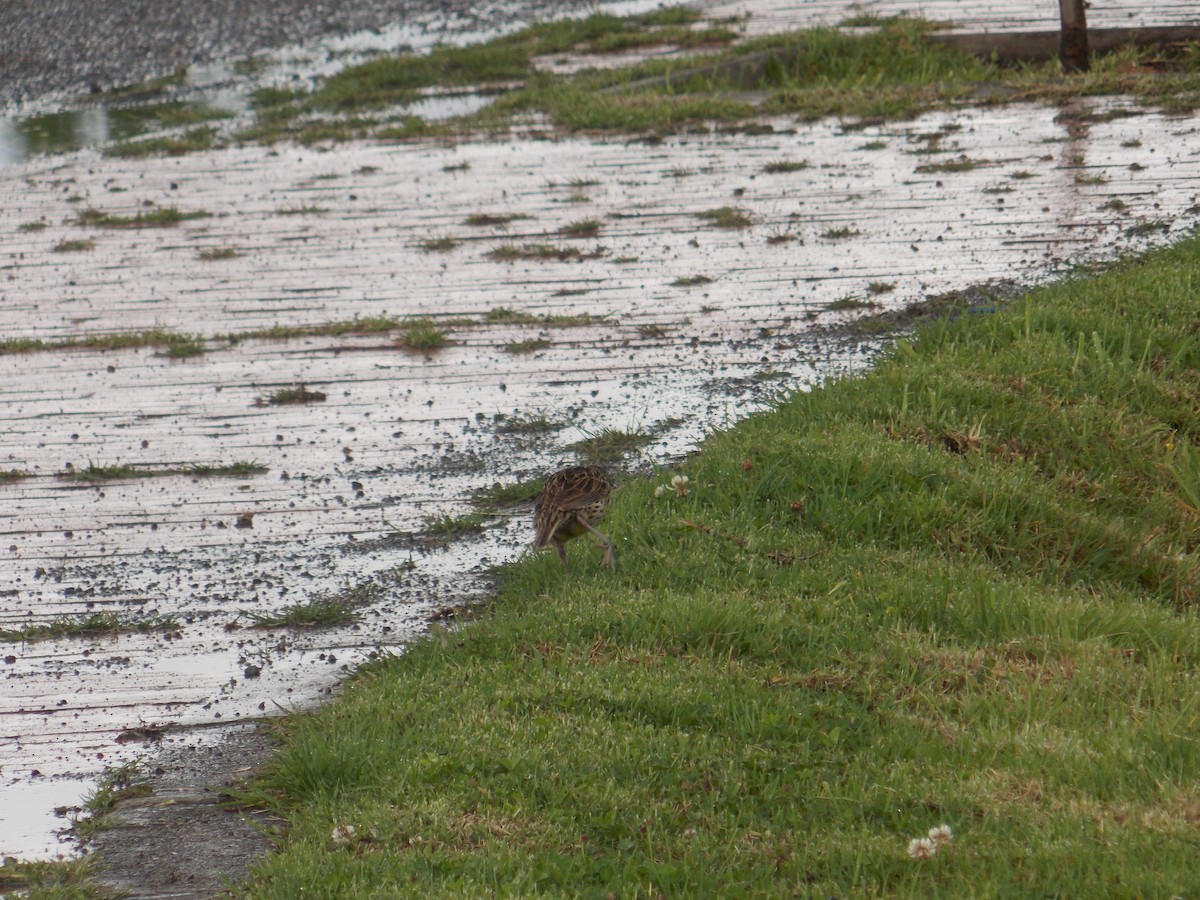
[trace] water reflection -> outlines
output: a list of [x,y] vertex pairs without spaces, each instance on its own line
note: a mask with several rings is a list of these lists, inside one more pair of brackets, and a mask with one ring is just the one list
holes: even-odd
[[121,109],[96,106],[0,122],[0,165],[10,165],[34,156],[66,152],[102,145],[113,140],[123,140],[146,132],[150,126],[162,121],[163,116],[184,107],[182,102]]

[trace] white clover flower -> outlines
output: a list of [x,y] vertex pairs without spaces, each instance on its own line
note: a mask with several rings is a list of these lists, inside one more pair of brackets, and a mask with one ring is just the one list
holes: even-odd
[[945,824],[931,828],[928,833],[928,837],[938,848],[948,844],[952,841],[954,836],[951,827]]
[[689,492],[688,487],[689,477],[685,475],[675,475],[671,480],[671,485],[674,489],[677,495],[682,496],[686,496]]
[[356,828],[352,825],[338,825],[333,828],[331,837],[332,843],[336,846],[344,846],[353,842],[356,835]]
[[667,485],[660,485],[655,488],[654,495],[657,498],[661,498],[667,490]]
[[909,843],[907,848],[907,852],[910,857],[915,860],[922,860],[931,858],[935,855],[937,848],[933,840],[924,837],[912,839]]

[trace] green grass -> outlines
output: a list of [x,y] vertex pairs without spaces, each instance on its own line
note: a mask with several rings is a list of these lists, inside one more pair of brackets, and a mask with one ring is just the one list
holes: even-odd
[[66,637],[85,637],[165,630],[173,630],[179,626],[173,618],[132,619],[113,613],[91,613],[84,615],[62,615],[48,622],[28,626],[24,628],[0,628],[0,642],[31,642]]
[[541,413],[527,413],[510,416],[497,415],[495,429],[498,434],[534,436],[532,435],[542,435],[560,430],[565,427],[567,423],[563,421],[552,419]]
[[418,248],[424,252],[429,253],[444,253],[452,251],[459,246],[460,242],[453,237],[445,236],[420,239],[418,243]]
[[[180,467],[157,468],[127,464],[99,465],[90,463],[86,468],[68,470],[63,476],[71,480],[93,482],[182,475],[194,477],[243,477],[265,473],[269,468],[254,461],[240,461],[227,464],[196,464]],[[266,403],[277,404],[315,402],[315,397],[325,397],[307,391],[302,387],[277,390]],[[15,477],[28,477],[19,472]],[[0,473],[0,481],[4,480],[4,473]]]
[[153,791],[137,761],[132,761],[116,767],[107,769],[98,781],[96,788],[90,792],[84,800],[83,813],[72,821],[72,831],[79,840],[86,842],[89,837],[106,828],[106,815],[122,800],[151,795]]
[[0,896],[17,896],[31,900],[119,900],[122,894],[99,887],[92,881],[99,864],[98,857],[90,856],[77,859],[48,862],[19,862],[14,859],[6,860],[4,865],[0,867]]
[[412,350],[421,350],[438,349],[446,346],[449,342],[445,331],[439,328],[433,320],[427,317],[421,317],[407,321],[403,327],[403,333],[400,339],[403,346]]
[[299,206],[276,208],[275,215],[288,216],[319,215],[329,212],[328,208],[312,204],[305,204]]
[[725,229],[743,229],[751,226],[754,222],[748,212],[739,208],[726,206],[718,208],[711,209],[696,213],[698,217],[705,220],[714,227]]
[[43,220],[32,220],[20,224],[17,229],[19,232],[26,233],[38,232],[44,230],[48,227],[48,223]]
[[196,338],[158,329],[84,336],[50,341],[31,338],[13,338],[0,341],[0,354],[63,350],[68,349],[92,349],[109,350],[152,347],[167,350],[173,346],[192,343]]
[[514,221],[532,219],[529,214],[504,214],[474,213],[466,217],[463,224],[474,227],[505,227]]
[[[506,569],[487,614],[363,669],[335,702],[286,723],[282,748],[251,794],[288,821],[287,838],[257,868],[246,898],[293,897],[317,884],[325,896],[879,896],[1194,896],[1200,773],[1195,674],[1200,665],[1200,406],[1200,345],[1193,330],[1200,239],[1109,271],[1038,290],[991,315],[939,320],[899,343],[869,371],[781,399],[775,408],[714,436],[675,471],[623,485],[602,526],[617,546],[617,570],[605,570],[585,540],[569,546],[575,570],[567,577],[553,554],[530,554]],[[908,841],[945,822],[956,837],[928,861],[908,858]],[[338,825],[357,829],[348,843],[330,840]],[[686,474],[686,493],[658,486]]]
[[252,628],[316,628],[347,624],[355,621],[358,609],[385,599],[386,587],[378,580],[372,579],[348,586],[336,594],[318,597],[288,605],[277,611],[264,613],[244,609],[241,614],[250,620]]
[[448,540],[468,534],[479,532],[488,519],[488,515],[478,511],[475,511],[455,516],[445,515],[427,517],[423,523],[423,535],[442,540]]
[[166,136],[111,144],[104,151],[105,155],[120,158],[141,158],[151,156],[179,156],[198,151],[210,149],[215,145],[217,132],[213,127],[192,128],[179,137]]
[[820,234],[821,237],[828,240],[842,240],[860,236],[862,232],[857,229],[847,226],[840,226],[827,229]]
[[[714,53],[686,54],[616,68],[586,69],[571,75],[555,75],[536,69],[534,57],[567,53],[609,52],[664,43],[708,51],[734,41],[734,33],[721,25],[692,30],[697,13],[686,9],[675,23],[656,13],[622,18],[604,14],[530,26],[512,34],[464,47],[439,46],[429,53],[381,56],[337,72],[310,93],[264,88],[253,99],[259,122],[236,138],[271,142],[287,136],[306,143],[370,136],[400,141],[507,129],[516,121],[539,115],[563,130],[664,134],[709,121],[740,122],[765,113],[813,119],[829,115],[858,120],[907,119],[933,108],[947,108],[973,101],[997,103],[1009,98],[1058,104],[1082,96],[1122,94],[1169,112],[1192,110],[1200,103],[1200,56],[1192,45],[1164,50],[1126,50],[1094,58],[1090,73],[1063,76],[1056,60],[1039,65],[1010,65],[979,59],[929,39],[937,24],[906,18],[872,19],[878,30],[852,34],[825,27],[743,41]],[[427,88],[498,84],[510,89],[481,111],[445,122],[429,123],[405,111]],[[180,147],[142,141],[143,152],[186,152]],[[216,137],[198,129],[194,137],[201,144]],[[748,91],[767,96],[764,102],[746,100]],[[1136,114],[1136,109],[1103,116]]]
[[764,165],[762,171],[767,174],[785,174],[804,170],[810,167],[810,163],[806,161],[801,161],[781,159]]
[[275,628],[304,628],[325,627],[349,623],[355,618],[354,608],[335,599],[322,598],[316,600],[291,604],[276,612],[264,613],[243,610],[242,614],[251,621],[250,627],[262,629]]
[[936,163],[923,164],[916,167],[916,171],[920,173],[953,173],[971,171],[984,164],[979,161],[963,156],[957,158]]
[[544,479],[539,478],[533,480],[504,484],[497,482],[489,487],[476,490],[472,495],[472,501],[481,512],[494,513],[507,508],[532,503],[544,485]]
[[564,262],[600,258],[604,252],[600,247],[586,253],[574,247],[566,247],[541,243],[528,243],[519,245],[510,243],[505,243],[487,252],[487,256],[494,260],[504,262],[513,262],[521,260],[536,261],[555,261]]
[[495,307],[487,312],[484,317],[484,324],[514,324],[539,325],[545,327],[581,327],[599,324],[608,321],[602,317],[589,314],[534,314],[503,307]]
[[[247,340],[285,340],[300,337],[380,334],[407,328],[414,320],[384,315],[306,325],[276,325],[258,329],[208,336],[184,335],[159,329],[84,336],[49,341],[35,338],[13,338],[0,340],[0,354],[25,353],[74,349],[112,350],[134,348],[157,348],[164,356],[185,357],[207,352],[210,343],[235,343]],[[549,327],[568,327],[603,323],[605,319],[591,315],[561,316],[534,316],[530,321]],[[446,323],[464,324],[461,320],[446,319]]]
[[584,464],[610,465],[621,461],[629,454],[648,444],[654,438],[651,434],[638,430],[628,431],[612,428],[605,428],[580,440],[567,445],[565,449],[576,454]]
[[172,335],[165,343],[160,355],[178,359],[188,358],[204,354],[206,350],[205,342],[202,338],[194,336]]
[[225,260],[239,257],[241,255],[237,249],[232,247],[215,247],[202,249],[198,253],[198,258],[204,261],[214,261]]
[[153,477],[166,474],[166,470],[116,464],[106,466],[93,464],[89,464],[86,468],[69,470],[66,476],[71,480],[86,481],[96,481],[123,480],[140,477]]
[[553,343],[548,339],[542,338],[530,338],[522,340],[506,343],[503,348],[506,352],[514,354],[522,354],[529,353],[549,348]]
[[571,222],[561,228],[559,232],[568,237],[579,238],[591,238],[599,235],[603,227],[603,222],[595,217]]
[[223,465],[197,464],[187,467],[186,473],[196,477],[228,477],[239,478],[266,473],[270,469],[266,466],[253,461],[240,461]]
[[96,245],[94,241],[85,239],[62,240],[52,248],[53,252],[68,252],[89,251],[95,249]]
[[323,402],[328,398],[326,392],[309,390],[304,384],[276,389],[269,395],[256,401],[256,405],[304,405]]
[[834,300],[828,305],[827,309],[833,311],[853,311],[877,306],[877,304],[871,301],[852,296],[845,296]]
[[705,275],[700,274],[689,276],[680,276],[671,282],[671,286],[678,287],[691,287],[700,286],[712,283],[714,279]]
[[83,209],[76,217],[75,224],[83,226],[104,227],[128,227],[132,228],[153,227],[171,227],[186,221],[211,217],[211,213],[205,210],[184,211],[174,207],[160,207],[147,212],[140,212],[133,216],[127,216],[111,214],[92,208]]

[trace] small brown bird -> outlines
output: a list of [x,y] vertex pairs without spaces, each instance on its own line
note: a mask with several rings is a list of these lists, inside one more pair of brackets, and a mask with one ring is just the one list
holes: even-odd
[[603,519],[615,486],[604,469],[598,466],[572,466],[557,471],[549,477],[535,502],[534,522],[536,531],[534,549],[543,549],[552,542],[566,569],[568,563],[564,544],[569,540],[588,532],[597,537],[596,546],[604,549],[604,564],[612,568],[615,564],[612,541],[593,527]]

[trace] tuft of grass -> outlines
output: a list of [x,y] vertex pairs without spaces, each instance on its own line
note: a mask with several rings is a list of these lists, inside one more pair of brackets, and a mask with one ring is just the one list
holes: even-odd
[[566,427],[567,423],[549,418],[543,414],[522,414],[511,416],[497,416],[495,429],[497,434],[512,435],[542,435],[554,432]]
[[211,217],[211,213],[205,210],[184,211],[174,206],[157,208],[147,212],[140,212],[133,216],[127,216],[111,214],[92,208],[83,209],[76,217],[75,224],[82,226],[100,227],[131,228],[156,227],[172,227],[186,221]]
[[524,340],[506,343],[503,348],[507,353],[518,354],[529,353],[549,348],[552,344],[550,340],[542,338],[532,338]]
[[693,287],[700,286],[712,283],[714,279],[706,275],[699,274],[690,276],[681,276],[672,281],[670,286],[679,287]]
[[172,473],[170,470],[136,466],[127,464],[99,465],[90,462],[86,468],[75,468],[67,470],[62,476],[70,480],[94,482],[101,481],[124,480],[139,478],[158,477]]
[[323,402],[328,398],[325,392],[309,390],[304,384],[294,386],[282,388],[273,391],[267,398],[259,398],[255,403],[259,406],[268,405],[302,405]]
[[179,627],[177,620],[169,617],[158,617],[150,619],[129,619],[113,613],[91,613],[83,616],[63,615],[48,622],[15,629],[0,628],[0,642],[31,642],[59,638],[104,636],[121,634],[173,630]]
[[846,296],[837,299],[830,303],[827,308],[832,311],[853,311],[868,308],[872,308],[878,306],[874,302],[851,296]]
[[608,321],[602,317],[591,314],[543,314],[537,315],[504,307],[497,307],[490,310],[484,317],[484,321],[489,324],[516,324],[563,328],[570,327],[581,327],[601,324]]
[[971,171],[980,167],[983,163],[963,156],[954,159],[940,162],[918,165],[915,170],[920,173],[953,173]]
[[838,227],[832,227],[822,232],[820,236],[828,240],[842,240],[860,236],[862,232],[857,229],[847,226],[840,226]]
[[[98,780],[97,785],[84,799],[83,814],[76,817],[72,823],[72,830],[78,839],[85,842],[98,832],[106,828],[106,816],[123,800],[151,795],[153,791],[138,761],[131,761],[113,768],[108,768]],[[88,896],[84,894],[70,896]]]
[[48,223],[43,220],[34,220],[22,223],[18,227],[18,232],[29,233],[42,231],[48,227]]
[[68,252],[89,251],[95,249],[96,245],[94,241],[86,239],[62,240],[52,248],[53,252]]
[[620,462],[629,454],[650,443],[653,439],[653,435],[640,431],[627,431],[611,428],[606,428],[568,445],[565,449],[575,454],[587,464],[608,465]]
[[566,262],[600,258],[605,254],[603,248],[598,247],[588,253],[573,247],[564,247],[541,243],[529,243],[520,245],[507,243],[488,251],[487,256],[494,260],[504,262],[514,262],[519,260],[552,261]]
[[216,247],[212,248],[206,248],[199,251],[198,258],[204,261],[215,261],[236,258],[241,255],[237,249],[232,247]]
[[32,477],[32,473],[23,470],[13,469],[0,470],[0,484],[5,484],[14,483]]
[[468,534],[480,532],[488,519],[488,515],[481,512],[476,511],[456,516],[447,515],[428,517],[423,522],[423,533],[427,536],[441,540],[448,540]]
[[484,317],[484,322],[498,324],[532,324],[539,321],[538,317],[529,313],[513,310],[507,307],[495,307],[487,312]]
[[748,212],[739,208],[725,206],[719,208],[709,209],[696,214],[700,218],[706,221],[714,227],[725,229],[742,229],[750,227],[754,222]]
[[785,174],[804,170],[810,167],[810,163],[806,161],[801,161],[783,159],[770,162],[764,165],[762,171],[768,174]]
[[269,471],[268,467],[253,461],[239,461],[228,464],[217,465],[207,464],[197,464],[187,467],[186,473],[195,477],[230,477],[239,478],[254,475],[263,474]]
[[0,868],[0,895],[28,897],[34,900],[117,900],[119,895],[96,886],[94,881],[99,857],[89,856],[77,859],[49,861],[22,862],[9,857]]
[[532,503],[544,486],[545,479],[540,478],[532,480],[505,484],[497,482],[488,487],[479,489],[473,492],[472,501],[479,510],[486,513],[495,513],[508,508]]
[[[1200,759],[1192,733],[1200,652],[1200,560],[1195,552],[1200,468],[1200,347],[1193,332],[1200,238],[1145,259],[1040,289],[988,315],[936,320],[895,344],[871,370],[780,398],[771,409],[710,438],[676,469],[622,486],[601,528],[616,543],[617,569],[605,570],[586,541],[571,542],[569,577],[553,554],[529,554],[507,567],[489,614],[363,669],[333,703],[288,721],[281,748],[250,792],[287,821],[286,836],[242,891],[249,898],[295,896],[305,885],[351,885],[358,895],[490,895],[500,883],[513,895],[818,896],[1188,896],[1195,883],[1194,811]],[[908,843],[944,822],[955,836],[928,860],[910,858]],[[332,827],[354,825],[350,842],[330,841]]]
[[328,208],[312,204],[303,204],[298,206],[277,208],[275,211],[275,215],[288,216],[319,215],[329,212]]
[[178,359],[188,358],[204,354],[206,350],[204,339],[194,336],[172,335],[165,343],[162,355]]
[[894,283],[879,281],[875,281],[868,284],[867,291],[871,295],[876,296],[893,292],[896,288]]
[[459,246],[460,241],[448,236],[425,238],[418,242],[419,249],[427,253],[444,253],[449,252]]
[[186,154],[210,149],[215,145],[217,132],[213,127],[192,128],[179,137],[161,137],[117,143],[108,146],[103,152],[107,156],[122,158],[141,158],[151,156],[181,156]]
[[355,605],[340,598],[320,598],[291,604],[275,612],[260,612],[245,610],[240,613],[251,621],[250,627],[258,629],[283,628],[316,628],[347,624],[353,621],[356,616]]
[[559,229],[560,233],[568,237],[577,238],[593,238],[598,236],[603,227],[603,222],[595,217],[571,222]]
[[437,326],[432,319],[424,316],[406,321],[400,341],[405,348],[413,350],[425,350],[438,349],[444,347],[449,343],[446,333]]
[[475,213],[467,216],[464,220],[464,224],[473,227],[505,227],[515,221],[531,219],[529,214],[499,214]]

